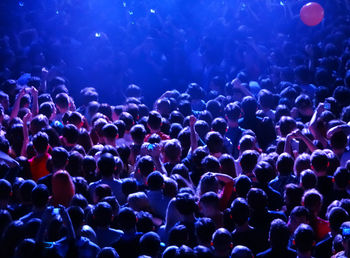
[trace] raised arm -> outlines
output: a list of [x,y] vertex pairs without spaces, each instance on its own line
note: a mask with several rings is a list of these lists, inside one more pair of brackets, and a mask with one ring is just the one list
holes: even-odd
[[190,118],[189,122],[190,130],[191,149],[191,153],[193,153],[196,148],[197,150],[198,145],[197,134],[194,127],[196,120],[195,116],[191,115]]
[[18,114],[20,107],[20,102],[22,98],[26,93],[25,89],[23,88],[19,93],[16,98],[13,109],[11,113],[10,120],[11,120],[16,117],[18,116]]
[[31,94],[33,99],[32,108],[32,112],[34,118],[37,114],[38,116],[39,111],[38,98],[38,90],[34,87],[31,88]]
[[324,108],[324,104],[322,103],[320,103],[316,109],[310,121],[309,128],[309,129],[311,133],[314,137],[315,139],[320,141],[323,146],[326,147],[328,143],[327,140],[318,129],[317,126],[317,121],[320,116],[325,109]]
[[29,135],[27,122],[31,121],[32,115],[29,111],[23,118],[23,142],[21,150],[21,155],[23,156],[27,156],[26,150],[29,142]]

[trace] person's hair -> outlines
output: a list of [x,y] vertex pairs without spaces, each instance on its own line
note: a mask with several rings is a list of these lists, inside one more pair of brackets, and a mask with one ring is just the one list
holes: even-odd
[[150,190],[158,190],[162,189],[164,183],[164,179],[162,175],[159,171],[155,171],[151,173],[150,173],[147,178],[147,184]]
[[253,253],[248,247],[241,245],[236,245],[232,250],[231,254],[231,258],[250,258],[254,257]]
[[242,153],[247,150],[252,150],[255,146],[256,138],[250,135],[243,135],[239,141],[239,149]]
[[164,146],[164,151],[165,157],[169,159],[170,162],[176,162],[181,156],[182,151],[181,147],[181,143],[177,139],[173,139],[167,141]]
[[99,107],[97,111],[99,113],[103,114],[110,120],[112,120],[112,109],[110,105],[106,103],[102,103]]
[[124,207],[119,211],[118,218],[117,222],[118,222],[120,228],[124,231],[124,230],[128,231],[134,229],[136,229],[137,218],[135,213],[134,210],[128,207]]
[[243,198],[237,197],[232,203],[230,209],[230,214],[232,217],[232,221],[239,226],[243,225],[248,221],[249,215],[249,207],[247,201]]
[[119,119],[123,121],[124,121],[125,125],[125,129],[126,131],[130,131],[130,130],[134,124],[134,119],[132,115],[130,113],[126,112],[122,112],[120,115]]
[[162,122],[162,116],[156,111],[151,111],[149,114],[147,123],[150,128],[154,130],[159,130],[161,126]]
[[208,206],[212,207],[216,209],[219,209],[219,199],[218,195],[214,192],[206,192],[201,196],[199,201],[200,205]]
[[225,136],[227,129],[227,123],[224,118],[218,117],[214,119],[211,124],[212,130],[213,130],[220,133],[223,137]]
[[21,183],[19,188],[20,198],[22,202],[31,202],[32,200],[32,191],[36,185],[36,184],[33,180],[29,179],[27,179]]
[[94,191],[94,195],[96,196],[96,202],[98,202],[102,200],[104,198],[110,196],[112,196],[112,190],[110,186],[106,184],[98,184]]
[[248,193],[247,196],[247,200],[249,205],[251,209],[256,210],[258,211],[263,210],[267,207],[267,196],[265,192],[261,189],[257,188],[251,188]]
[[257,108],[257,102],[255,98],[250,96],[245,96],[247,97],[244,97],[241,103],[242,109],[244,113],[244,116],[255,116],[255,115]]
[[69,97],[67,93],[60,93],[55,96],[55,104],[61,108],[68,109],[69,105]]
[[113,156],[109,153],[104,153],[98,160],[97,165],[102,177],[109,177],[113,175],[115,168],[115,160]]
[[66,207],[68,207],[75,193],[75,188],[73,182],[69,173],[63,170],[61,170],[53,174],[52,179],[52,196],[54,204],[56,205],[60,204]]
[[254,173],[255,175],[257,180],[261,185],[266,186],[274,177],[274,170],[270,163],[269,163],[265,161],[261,161],[255,166]]
[[[112,123],[116,126],[116,127],[118,131],[118,136],[119,138],[123,138],[125,133],[126,127],[125,122],[122,120],[117,120]],[[102,132],[103,134],[103,129]]]
[[83,225],[84,219],[84,212],[82,208],[77,206],[70,206],[67,210],[72,223],[74,229],[77,230]]
[[205,172],[220,172],[220,163],[218,159],[215,156],[209,155],[205,157],[204,157],[201,163],[202,166]]
[[60,169],[64,169],[67,162],[68,157],[69,155],[67,150],[62,147],[54,147],[51,153],[52,160],[51,158],[52,165],[56,168]]
[[315,238],[313,229],[309,225],[305,224],[300,224],[295,231],[294,234],[295,245],[297,250],[303,253],[306,252],[311,251],[314,241]]
[[153,160],[151,156],[145,155],[147,156],[142,156],[138,161],[136,165],[136,167],[139,171],[142,176],[147,177],[150,173],[154,171],[155,167],[154,161]]
[[45,102],[41,104],[39,108],[39,114],[42,114],[45,115],[49,120],[50,118],[54,112],[55,108],[53,103],[51,102]]
[[119,258],[119,255],[115,249],[111,247],[105,247],[101,249],[96,258]]
[[297,108],[302,110],[303,109],[309,108],[311,107],[312,109],[312,101],[309,96],[305,94],[302,94],[298,96],[295,100],[295,105]]
[[147,255],[152,257],[156,257],[160,251],[161,246],[161,242],[160,238],[158,234],[154,232],[147,232],[140,238],[139,242],[140,250],[140,254],[145,255]]
[[177,123],[172,123],[169,130],[169,135],[171,139],[175,139],[179,137],[178,136],[180,132],[183,128],[181,124]]
[[210,131],[210,128],[207,122],[203,120],[197,120],[195,123],[194,127],[196,132],[198,133],[198,135],[201,139],[205,139],[206,134]]
[[138,86],[134,84],[129,84],[131,85],[128,85],[125,91],[125,96],[128,98],[132,97],[139,98],[141,97],[141,88]]
[[186,227],[186,226],[179,224],[181,225],[176,225],[170,229],[168,237],[168,243],[166,244],[171,245],[180,246],[184,243],[184,239],[188,239],[189,233],[187,228]]
[[122,183],[122,190],[123,194],[127,197],[129,194],[137,192],[137,184],[136,179],[132,178],[125,178]]
[[216,227],[214,222],[211,218],[203,217],[204,218],[199,218],[195,223],[195,234],[197,238],[199,241],[199,243],[210,244],[212,236],[215,231]]
[[315,189],[312,189],[305,192],[302,199],[303,204],[306,208],[310,210],[310,212],[314,212],[318,210],[322,206],[322,202],[323,198],[321,194]]
[[334,182],[336,186],[342,189],[345,189],[347,187],[349,180],[349,173],[348,169],[340,167],[338,167],[334,174]]
[[137,224],[136,222],[137,231],[140,232],[144,233],[149,232],[154,230],[153,217],[151,214],[151,213],[144,211],[140,211],[136,213],[137,219]]
[[146,135],[146,131],[143,125],[139,124],[138,124],[136,125],[135,125],[131,128],[130,133],[133,140],[136,144],[142,144]]
[[240,106],[236,103],[230,103],[228,104],[227,104],[224,110],[225,115],[228,120],[234,121],[238,121],[238,118],[239,120],[241,114],[241,110]]
[[247,150],[243,152],[240,159],[240,164],[243,172],[252,172],[254,169],[258,161],[259,155],[259,154],[257,151],[253,150]]
[[71,124],[76,125],[74,126],[79,127],[83,121],[84,118],[83,117],[79,112],[73,111],[75,112],[71,112],[68,118],[68,123]]
[[65,125],[62,131],[62,136],[66,139],[69,144],[73,144],[77,143],[79,135],[79,132],[76,126],[72,124],[67,124],[69,125]]
[[252,186],[252,182],[250,178],[247,176],[243,174],[236,178],[235,186],[236,194],[240,197],[246,197],[248,193]]
[[214,249],[220,251],[228,251],[230,250],[230,246],[232,242],[231,234],[230,233],[227,229],[223,228],[218,228],[214,233],[212,237],[212,241]]
[[285,190],[284,192],[286,197],[288,201],[287,205],[289,205],[293,207],[302,205],[301,204],[301,202],[303,194],[304,193],[302,188],[298,185],[290,183],[285,186]]
[[295,159],[294,168],[295,173],[299,176],[301,173],[303,171],[311,168],[310,157],[310,155],[306,153],[302,153]]
[[111,140],[116,139],[116,138],[118,135],[118,130],[117,126],[116,126],[113,124],[107,124],[103,126],[102,131],[102,135],[108,139]]
[[317,177],[315,173],[312,170],[308,169],[306,170],[304,170],[300,175],[300,180],[302,187],[306,190],[308,190],[316,187],[317,183]]
[[176,209],[178,210],[180,214],[185,215],[190,215],[194,213],[197,209],[197,205],[193,196],[188,193],[181,193],[176,196],[175,205]]
[[271,222],[271,224],[269,234],[270,241],[272,249],[278,249],[278,250],[287,248],[288,243],[290,235],[289,229],[288,228],[285,222],[280,219],[276,219]]
[[93,215],[96,226],[104,227],[110,225],[111,221],[112,221],[113,213],[111,205],[106,202],[100,202],[96,204],[93,210]]
[[225,153],[226,154],[222,154],[219,159],[220,164],[222,173],[229,175],[234,178],[235,176],[236,178],[236,173],[235,162],[234,158],[230,155]]
[[219,101],[215,100],[209,100],[206,105],[206,110],[207,110],[211,113],[213,117],[220,117],[221,115],[221,108],[222,110],[221,103]]
[[314,171],[317,172],[326,171],[328,166],[328,157],[326,153],[322,150],[316,150],[312,153],[311,158],[311,164]]
[[73,197],[70,204],[72,206],[77,206],[83,208],[81,209],[85,209],[88,205],[88,202],[86,198],[83,194],[77,193],[73,196]]
[[[203,110],[205,111],[201,111],[198,116],[198,120],[202,120],[206,122],[209,125],[211,125],[212,119],[213,121],[213,116],[209,110]],[[184,126],[185,124],[186,120],[185,122],[184,120]]]
[[210,153],[219,153],[223,152],[223,143],[224,145],[223,137],[217,132],[209,132],[206,136],[206,143]]
[[282,137],[286,137],[286,136],[297,128],[297,126],[296,122],[292,117],[286,116],[282,116],[279,121],[278,123],[279,125],[280,132],[282,136]]
[[213,192],[217,192],[219,187],[217,178],[215,176],[213,173],[207,172],[209,173],[205,173],[201,178],[198,185],[197,190],[200,197],[204,193],[212,191]]
[[49,192],[47,186],[43,184],[38,184],[40,185],[35,186],[32,191],[32,200],[33,206],[39,208],[43,208],[47,205],[49,197]]
[[293,171],[294,161],[291,155],[287,153],[283,153],[278,157],[276,165],[278,172],[282,175],[288,175],[292,173]]
[[273,107],[274,99],[273,101],[274,96],[273,95],[270,91],[266,89],[261,89],[263,90],[260,90],[257,97],[258,97],[258,101],[259,103],[262,108],[271,108]]
[[34,117],[30,123],[30,130],[32,134],[35,134],[44,128],[45,128],[49,125],[49,121],[47,117],[41,114],[38,114],[38,115]]
[[189,94],[192,100],[199,100],[203,99],[205,95],[205,91],[203,89],[199,84],[195,83],[191,83],[187,86],[186,93]]
[[343,223],[349,220],[349,216],[347,211],[344,209],[340,207],[335,207],[331,209],[328,216],[329,223],[331,230],[335,233],[340,233],[340,228],[342,224]]
[[175,123],[179,123],[181,125],[183,124],[184,118],[183,114],[180,112],[176,110],[175,110],[171,112],[169,116],[169,121],[171,124]]

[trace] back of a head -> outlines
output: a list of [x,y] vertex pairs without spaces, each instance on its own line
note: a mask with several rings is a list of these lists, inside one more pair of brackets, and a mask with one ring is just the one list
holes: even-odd
[[250,96],[247,96],[243,98],[242,103],[241,103],[244,114],[244,116],[255,116],[255,113],[257,109],[257,102],[255,98]]
[[340,233],[340,228],[342,224],[343,223],[349,220],[349,216],[347,212],[343,208],[339,207],[335,207],[333,208],[332,208],[329,214],[328,218],[331,230],[335,233]]
[[155,167],[154,161],[153,160],[151,156],[145,155],[147,156],[142,156],[138,161],[136,165],[136,167],[139,171],[142,176],[147,177],[150,173],[154,171]]
[[223,137],[217,132],[209,132],[206,136],[206,143],[210,153],[212,154],[217,153],[221,153],[223,150]]
[[70,206],[68,209],[68,213],[72,223],[74,229],[77,230],[83,225],[84,219],[84,212],[82,208],[77,206]]
[[176,196],[176,198],[175,205],[180,214],[185,215],[190,215],[194,213],[197,209],[197,205],[193,196],[187,193],[181,193]]
[[72,124],[67,124],[69,125],[65,125],[62,131],[62,136],[66,139],[67,143],[72,144],[73,144],[77,143],[79,136],[79,132],[76,126]]
[[162,188],[164,184],[164,179],[162,175],[159,171],[155,171],[151,173],[150,173],[147,178],[147,184],[150,190],[158,190],[162,189]]
[[240,164],[243,172],[253,172],[254,169],[258,161],[259,155],[260,154],[256,151],[252,150],[247,150],[243,152],[240,159]]
[[257,188],[253,188],[251,189],[250,189],[247,195],[247,200],[250,207],[251,208],[258,211],[266,209],[267,205],[267,198],[266,193],[262,190]]
[[230,212],[233,222],[239,226],[243,225],[248,221],[249,215],[249,207],[247,202],[244,198],[240,198],[240,197],[234,200],[231,205]]
[[232,241],[231,234],[227,229],[223,228],[218,228],[214,233],[212,237],[212,241],[213,245],[215,251],[223,252],[228,251],[230,251]]
[[287,248],[288,243],[290,235],[289,229],[288,228],[285,222],[280,219],[276,219],[272,221],[270,228],[269,237],[270,235],[270,242],[272,249],[283,249]]
[[49,141],[48,135],[47,134],[42,132],[38,132],[33,138],[33,144],[36,151],[41,154],[41,153],[45,153],[47,150],[48,145]]
[[309,190],[304,193],[302,201],[304,206],[313,213],[318,211],[320,208],[322,204],[322,200],[323,198],[321,194],[315,189],[310,189],[312,190]]
[[115,160],[113,156],[109,153],[104,153],[98,160],[97,165],[102,177],[109,177],[113,175],[115,168]]
[[235,189],[236,190],[236,194],[240,197],[246,197],[252,186],[252,182],[250,178],[248,176],[244,175],[240,175],[240,176],[236,178]]
[[146,131],[143,125],[139,124],[137,124],[132,127],[130,131],[131,136],[135,143],[139,144],[142,143],[146,135]]
[[265,161],[262,161],[258,163],[255,168],[254,173],[259,183],[265,186],[266,185],[274,178],[274,172],[273,168],[270,163],[269,163]]
[[20,191],[20,197],[22,202],[31,202],[32,200],[32,190],[36,187],[36,183],[32,180],[28,179],[29,180],[26,180],[22,183],[21,184],[19,189]]
[[55,100],[55,104],[59,107],[63,109],[68,109],[69,103],[69,98],[68,94],[64,93],[60,93],[56,95]]
[[164,146],[164,151],[165,155],[169,160],[171,162],[176,162],[181,156],[181,151],[182,151],[180,142],[176,139],[172,139],[172,140],[167,141]]
[[340,189],[346,189],[347,185],[348,185],[349,179],[350,178],[348,169],[340,167],[338,167],[334,174],[334,182],[336,186]]
[[112,207],[106,202],[101,202],[96,204],[93,211],[93,215],[95,223],[97,226],[104,227],[110,225],[112,218],[113,214]]
[[0,179],[0,200],[8,200],[9,196],[10,197],[12,189],[11,183],[9,182],[5,179]]
[[325,172],[327,169],[329,161],[328,158],[327,154],[322,150],[316,150],[312,153],[311,157],[311,161],[312,169],[316,172]]
[[347,145],[347,135],[342,131],[338,131],[340,132],[336,132],[331,136],[330,143],[333,149],[338,150],[344,149]]
[[254,256],[252,252],[248,247],[240,245],[238,245],[234,247],[231,253],[231,258],[253,258]]
[[115,249],[111,247],[104,247],[104,249],[103,247],[99,253],[98,252],[97,258],[119,258],[119,256]]
[[162,120],[162,116],[156,111],[151,111],[149,114],[147,123],[150,128],[154,130],[159,130],[161,126]]
[[294,233],[294,237],[296,249],[302,253],[304,253],[312,250],[315,238],[313,229],[309,225],[305,224],[300,224]]
[[211,218],[203,217],[201,218],[199,218],[195,223],[195,233],[197,238],[201,244],[210,244],[212,236],[215,231],[216,227],[214,222]]
[[293,171],[294,161],[291,155],[287,153],[283,153],[278,157],[277,164],[277,169],[281,176],[290,175]]
[[67,150],[62,147],[54,147],[51,154],[52,158],[52,161],[51,159],[53,166],[57,169],[64,169],[65,165],[66,165],[69,154],[68,154]]
[[117,138],[118,134],[118,128],[113,124],[107,124],[103,126],[102,131],[103,136],[110,140],[115,140]]
[[271,108],[273,104],[273,95],[270,91],[266,89],[263,89],[259,91],[258,96],[258,101],[261,107],[264,108]]
[[315,173],[312,170],[308,169],[304,171],[300,174],[300,180],[302,187],[306,190],[308,190],[316,187],[317,183],[317,177]]
[[238,121],[241,115],[241,109],[239,105],[235,103],[230,103],[228,104],[227,104],[224,110],[225,115],[228,120],[234,121]]
[[213,120],[211,125],[212,129],[213,130],[218,132],[223,136],[224,136],[227,130],[227,124],[224,118],[218,117]]
[[297,128],[297,126],[296,122],[292,117],[286,116],[282,116],[279,121],[279,126],[280,132],[282,136],[282,137],[286,137],[286,136]]
[[136,225],[137,219],[135,212],[130,208],[129,207],[125,207],[120,210],[118,217],[118,222],[120,226],[123,231],[127,231],[135,229]]
[[40,184],[33,188],[32,193],[32,200],[33,206],[39,208],[43,208],[47,205],[49,197],[49,192],[47,187],[43,184]]
[[200,205],[205,205],[203,206],[211,207],[217,209],[219,209],[219,199],[218,195],[214,192],[205,192],[200,198],[200,202],[199,200]]
[[150,232],[146,233],[141,237],[139,241],[140,247],[140,251],[142,255],[148,255],[152,257],[153,257],[157,256],[160,251],[161,243],[160,238],[158,234],[153,232]]

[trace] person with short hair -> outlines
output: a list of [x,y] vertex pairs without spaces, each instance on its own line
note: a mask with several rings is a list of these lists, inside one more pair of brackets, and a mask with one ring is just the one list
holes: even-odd
[[29,163],[32,176],[32,179],[36,182],[41,178],[48,175],[49,173],[46,166],[47,161],[51,158],[51,156],[48,152],[49,144],[49,139],[47,134],[46,133],[38,132],[33,138],[33,142],[34,150],[35,148],[37,154],[32,158],[28,161]]

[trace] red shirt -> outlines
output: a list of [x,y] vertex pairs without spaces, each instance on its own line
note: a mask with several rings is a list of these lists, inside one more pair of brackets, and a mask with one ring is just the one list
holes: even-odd
[[47,153],[42,156],[38,157],[36,156],[29,160],[30,169],[32,176],[33,180],[36,182],[42,177],[43,177],[49,174],[49,172],[46,167],[47,160],[51,157],[50,154]]

